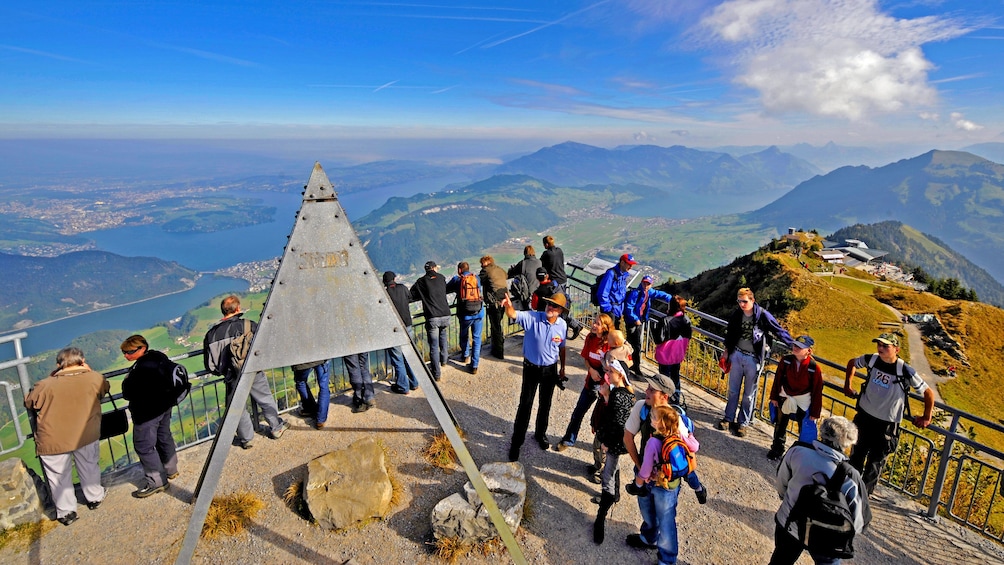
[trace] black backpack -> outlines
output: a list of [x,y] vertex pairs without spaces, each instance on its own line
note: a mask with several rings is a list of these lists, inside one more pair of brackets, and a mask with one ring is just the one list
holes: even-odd
[[186,399],[191,389],[191,385],[187,368],[185,366],[170,360],[161,364],[161,371],[162,375],[171,385],[171,394],[174,399],[174,404],[179,404]]
[[803,487],[794,506],[790,511],[786,527],[793,522],[797,524],[798,538],[806,549],[813,553],[832,558],[849,559],[854,557],[853,541],[855,534],[853,513],[850,508],[850,502],[841,490],[846,478],[851,477],[860,484],[857,472],[847,461],[842,461],[837,467],[832,476],[822,484],[814,482]]
[[649,321],[649,334],[653,343],[658,344],[664,343],[670,339],[670,315],[657,317],[653,315]]
[[595,306],[600,306],[599,293],[599,288],[602,278],[606,275],[606,271],[598,276],[597,275],[594,282],[590,286],[590,303]]
[[531,299],[531,293],[529,289],[529,285],[525,275],[521,273],[512,278],[512,282],[510,287],[510,291],[512,298],[521,303],[524,307],[528,306]]

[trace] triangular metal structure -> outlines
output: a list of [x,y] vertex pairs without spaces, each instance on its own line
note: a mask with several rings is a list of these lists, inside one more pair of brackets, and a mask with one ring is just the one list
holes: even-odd
[[527,563],[460,435],[456,422],[431,374],[412,343],[371,262],[339,202],[333,187],[319,163],[315,163],[310,179],[304,191],[302,204],[267,299],[233,398],[228,406],[198,483],[193,513],[176,563],[189,563],[193,556],[242,411],[246,403],[253,379],[244,377],[260,370],[402,346],[406,358],[415,373],[432,409],[515,563]]

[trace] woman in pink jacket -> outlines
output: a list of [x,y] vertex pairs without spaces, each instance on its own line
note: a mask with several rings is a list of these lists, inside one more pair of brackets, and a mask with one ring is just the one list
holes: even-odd
[[659,373],[670,377],[676,388],[676,392],[670,399],[670,403],[685,407],[685,403],[680,383],[680,367],[686,353],[692,334],[692,329],[690,321],[686,314],[687,300],[676,294],[669,303],[670,309],[665,321],[661,322],[669,325],[669,339],[657,345],[655,349],[655,358],[659,366]]

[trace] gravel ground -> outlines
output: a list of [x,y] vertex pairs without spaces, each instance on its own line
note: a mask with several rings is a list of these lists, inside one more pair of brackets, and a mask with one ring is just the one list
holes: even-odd
[[[247,533],[232,538],[199,541],[194,563],[383,563],[441,563],[432,553],[429,515],[437,501],[461,489],[466,477],[459,467],[452,474],[430,467],[419,453],[439,427],[421,391],[405,396],[390,393],[386,382],[377,383],[377,408],[361,414],[350,414],[348,395],[335,396],[326,429],[317,431],[295,416],[288,416],[292,427],[278,442],[259,435],[252,450],[231,449],[217,494],[251,489],[265,501],[265,507]],[[728,564],[767,563],[772,550],[773,514],[779,502],[772,486],[773,466],[765,457],[770,432],[762,422],[743,439],[712,429],[722,410],[721,400],[698,392],[687,397],[701,444],[698,470],[711,495],[708,504],[701,507],[688,487],[681,491],[679,508],[680,564]],[[0,551],[1,563],[172,563],[178,554],[190,516],[192,492],[210,448],[208,444],[181,452],[181,475],[167,493],[137,501],[129,495],[142,476],[137,468],[105,484],[110,487],[106,502],[94,512],[80,506],[81,520],[69,527],[58,526],[26,549]],[[593,544],[591,530],[596,508],[589,500],[600,488],[585,479],[592,437],[585,425],[578,445],[563,452],[543,451],[532,441],[525,442],[521,459],[528,476],[528,498],[533,514],[516,535],[528,563],[656,563],[656,552],[629,549],[622,540],[641,523],[636,503],[627,494],[611,511],[604,545]],[[339,533],[324,531],[299,517],[282,503],[286,487],[304,478],[308,460],[367,436],[383,440],[403,491],[402,502],[385,520]],[[999,546],[944,520],[935,526],[915,516],[920,508],[910,501],[888,494],[872,505],[876,521],[858,542],[858,564],[954,563],[1004,563]],[[456,363],[445,369],[440,387],[467,435],[467,446],[477,463],[505,460],[520,387],[521,338],[507,340],[507,360],[483,358],[478,376],[467,375]],[[560,438],[579,392],[585,372],[577,351],[582,341],[569,343],[569,390],[556,392],[549,433],[552,442]],[[507,554],[491,556],[468,556],[459,563],[507,563]],[[799,563],[810,563],[806,554]]]

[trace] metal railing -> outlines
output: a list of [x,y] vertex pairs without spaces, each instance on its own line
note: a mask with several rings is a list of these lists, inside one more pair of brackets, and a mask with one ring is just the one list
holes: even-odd
[[[1004,541],[1004,496],[1002,489],[1004,453],[987,444],[1004,445],[1004,426],[944,404],[936,403],[934,424],[921,431],[904,420],[898,447],[887,463],[880,480],[886,487],[900,492],[927,506],[922,515],[932,519],[939,515],[946,516],[999,542]],[[222,421],[225,395],[222,379],[197,370],[193,375],[193,390],[187,399],[172,412],[172,428],[179,450],[191,447],[212,439]],[[722,337],[707,327],[724,328],[725,321],[692,309],[687,309],[695,321],[694,338],[681,369],[681,377],[687,382],[723,399],[727,398],[728,382],[717,364],[722,352]],[[835,370],[830,376],[839,378],[837,383],[826,382],[824,389],[823,413],[853,417],[856,405],[842,393],[844,366],[815,356],[817,363]],[[22,333],[0,338],[0,342],[15,340],[18,352],[15,360],[0,364],[0,370],[16,366],[23,379],[22,386],[6,384],[9,405],[15,416],[11,421],[23,443],[22,424],[28,420],[14,391],[26,389],[27,373],[23,366],[31,359],[20,356],[19,340],[27,335]],[[116,472],[137,462],[127,435],[106,440],[101,447],[104,472]],[[280,411],[285,413],[298,405],[299,399],[294,387],[291,370],[281,368],[266,372]],[[568,291],[572,314],[588,326],[596,310],[589,305],[589,282],[569,276]],[[759,381],[754,413],[758,419],[768,421],[769,389],[780,352],[774,351]],[[377,381],[389,374],[390,366],[383,351],[370,352],[370,370]],[[331,385],[335,394],[348,388],[347,376],[339,358],[331,361]],[[422,319],[421,314],[415,318],[416,345],[426,359],[428,351]],[[458,343],[459,323],[454,315],[449,330],[451,348],[454,352]],[[653,346],[646,330],[643,334],[642,356],[652,362]],[[503,321],[503,329],[507,335],[518,332],[520,327]],[[202,356],[202,351],[192,351],[174,360]],[[912,393],[911,402],[919,414],[920,397]],[[124,375],[127,369],[106,374],[110,378]],[[489,341],[489,328],[486,320],[483,341]],[[20,449],[2,444],[5,453]],[[993,441],[977,441],[977,435]]]

